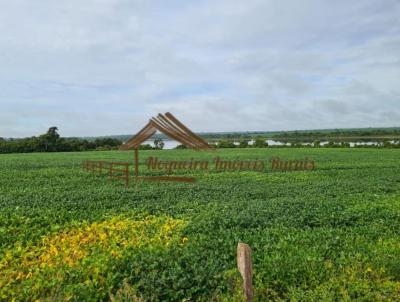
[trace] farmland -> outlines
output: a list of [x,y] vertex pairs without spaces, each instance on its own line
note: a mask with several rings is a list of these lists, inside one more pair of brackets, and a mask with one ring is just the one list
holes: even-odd
[[[375,301],[398,301],[400,297],[400,151],[395,149],[328,149],[294,148],[288,149],[218,149],[218,155],[226,159],[267,160],[273,156],[295,160],[309,157],[315,161],[316,169],[311,171],[272,172],[246,171],[237,172],[217,171],[194,171],[198,180],[195,184],[150,182],[132,183],[127,189],[117,179],[110,183],[106,176],[97,176],[81,170],[82,160],[133,161],[133,153],[119,151],[60,153],[0,154],[0,300],[16,299],[20,301],[42,299],[91,301],[106,300],[125,284],[138,301],[234,301],[240,297],[240,281],[236,266],[236,246],[239,241],[248,243],[253,250],[255,301],[274,300],[327,301],[350,300]],[[141,150],[141,174],[149,174],[143,159],[152,156],[165,160],[205,159],[214,157],[215,153],[186,150]]]

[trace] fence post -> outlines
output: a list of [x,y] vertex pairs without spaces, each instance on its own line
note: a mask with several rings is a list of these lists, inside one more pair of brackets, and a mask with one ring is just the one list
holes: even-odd
[[112,181],[113,171],[113,164],[114,163],[110,162],[109,167],[109,181],[111,182]]
[[136,181],[138,180],[139,168],[139,158],[138,147],[135,147],[135,151],[134,149],[135,155],[135,177]]
[[99,175],[101,175],[102,174],[103,162],[104,161],[100,161],[99,164]]
[[243,280],[243,291],[246,302],[252,302],[253,300],[252,274],[251,248],[247,244],[243,243],[238,243],[237,252],[237,264],[238,268]]
[[125,187],[128,187],[129,185],[129,163],[126,163],[125,168]]

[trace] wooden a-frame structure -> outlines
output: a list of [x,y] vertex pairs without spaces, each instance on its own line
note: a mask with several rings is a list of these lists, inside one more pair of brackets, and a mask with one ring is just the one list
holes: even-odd
[[[194,133],[169,112],[164,114],[160,114],[156,117],[151,118],[147,124],[134,136],[127,141],[121,146],[120,150],[129,150],[133,148],[135,152],[135,177],[138,178],[139,162],[139,153],[138,155],[139,145],[155,134],[157,130],[171,138],[192,149],[197,150],[214,150],[214,147],[209,145],[206,141]],[[183,178],[160,177],[164,180],[177,180],[184,181]]]

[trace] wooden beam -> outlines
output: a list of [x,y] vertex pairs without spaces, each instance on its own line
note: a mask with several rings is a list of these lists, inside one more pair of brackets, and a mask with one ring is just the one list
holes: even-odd
[[134,150],[135,158],[135,177],[137,181],[139,174],[139,157],[138,146],[136,146]]
[[151,181],[167,181],[184,182],[188,182],[192,183],[196,181],[196,178],[192,177],[188,177],[170,176],[142,176],[139,178],[144,180]]

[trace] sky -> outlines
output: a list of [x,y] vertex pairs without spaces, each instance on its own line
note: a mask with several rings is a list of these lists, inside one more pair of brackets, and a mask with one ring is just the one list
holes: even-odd
[[217,0],[168,0],[72,0],[64,1],[0,0],[0,137],[24,137],[43,134],[50,126],[58,126],[61,136],[94,136],[124,134],[134,134],[143,127],[152,116],[169,111],[195,132],[254,131],[400,126],[400,0],[321,1]]

